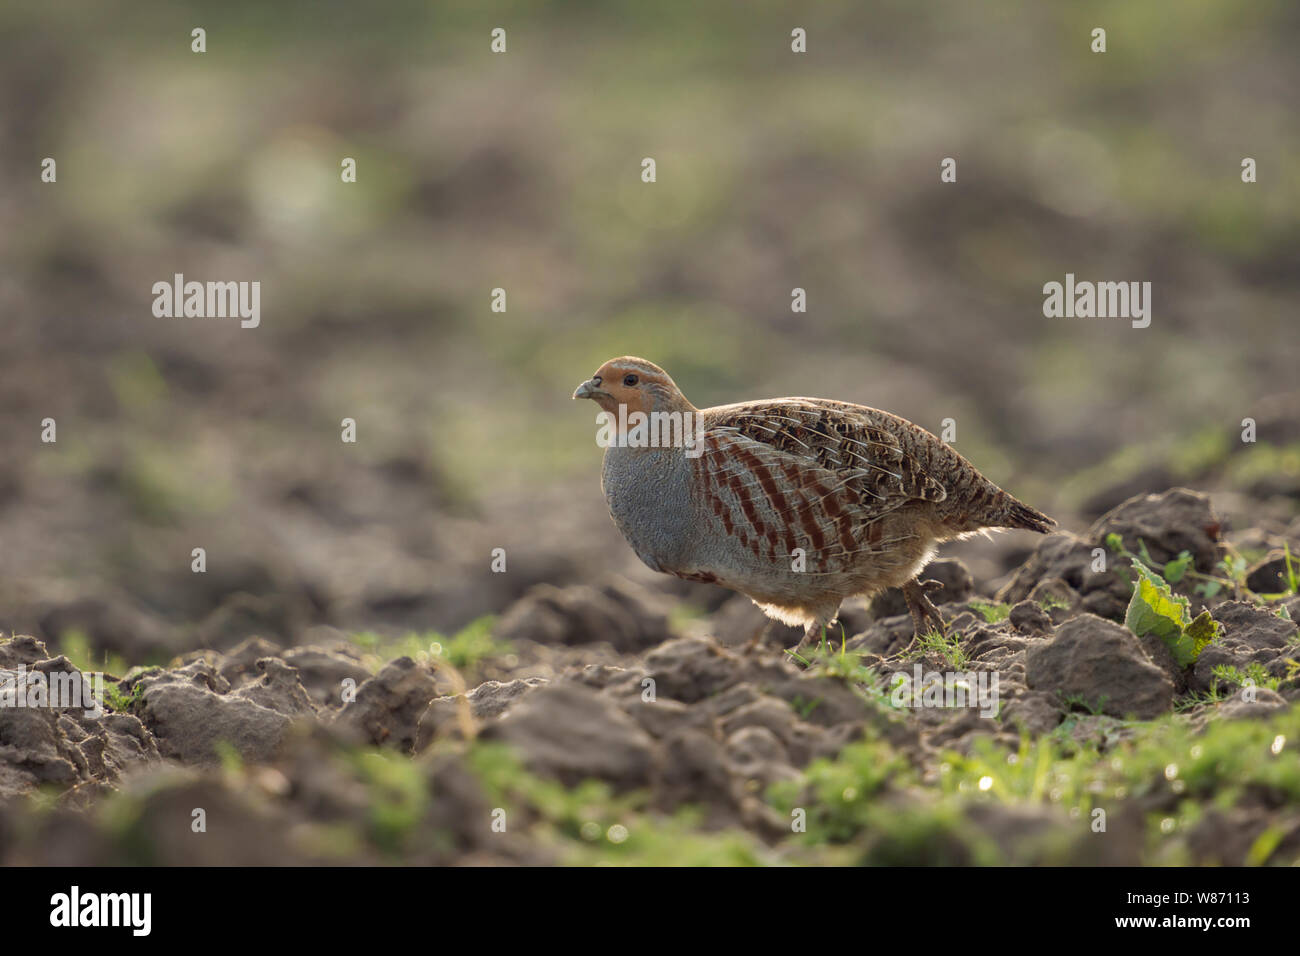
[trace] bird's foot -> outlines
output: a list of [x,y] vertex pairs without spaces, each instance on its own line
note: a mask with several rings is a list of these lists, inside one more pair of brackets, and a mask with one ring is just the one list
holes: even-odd
[[815,635],[820,631],[812,625],[805,626],[804,634],[794,647],[787,649],[786,654],[793,656],[797,656],[807,648],[813,642]]
[[935,580],[921,581],[915,578],[903,585],[901,589],[908,606],[914,627],[914,640],[932,630],[937,631],[943,637],[946,632],[944,622],[938,609],[929,598],[927,594],[943,589],[942,582]]

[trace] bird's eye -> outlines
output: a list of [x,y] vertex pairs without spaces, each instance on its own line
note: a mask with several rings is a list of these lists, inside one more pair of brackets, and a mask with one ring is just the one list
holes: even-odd
[[623,385],[628,387],[635,386],[638,382],[638,377],[634,374],[627,374],[623,380]]

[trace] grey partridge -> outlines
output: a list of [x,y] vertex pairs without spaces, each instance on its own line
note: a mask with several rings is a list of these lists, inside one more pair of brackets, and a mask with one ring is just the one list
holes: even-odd
[[1056,522],[1000,489],[946,443],[904,419],[873,408],[825,399],[790,397],[696,409],[664,370],[643,358],[623,357],[607,361],[572,397],[593,400],[601,408],[604,455],[602,486],[615,524],[642,561],[653,570],[690,580],[714,583],[749,596],[769,617],[806,628],[800,647],[834,619],[844,599],[898,586],[904,593],[917,635],[944,623],[927,592],[939,585],[916,578],[939,543],[997,527],[1048,533]]

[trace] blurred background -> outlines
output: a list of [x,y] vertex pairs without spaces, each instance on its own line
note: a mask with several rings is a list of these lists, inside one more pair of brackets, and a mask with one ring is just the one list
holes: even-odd
[[[593,409],[568,397],[607,357],[635,353],[664,365],[698,406],[801,393],[884,407],[936,432],[954,418],[957,448],[991,478],[1076,530],[1130,493],[1184,483],[1220,493],[1220,506],[1243,522],[1288,521],[1300,502],[1298,346],[1300,6],[1290,2],[823,2],[791,12],[775,2],[629,2],[159,3],[8,0],[0,19],[0,630],[80,641],[138,664],[193,647],[226,647],[252,633],[293,644],[313,629],[450,631],[502,608],[536,582],[571,583],[623,572],[707,605],[717,597],[645,572],[611,526],[600,491]],[[1153,323],[1044,318],[1042,285],[1065,277],[1153,283]],[[153,316],[151,286],[173,277],[261,282],[261,323]],[[965,545],[981,586],[1010,566],[1006,543]],[[1239,442],[1244,417],[1259,421],[1259,444]],[[507,574],[490,573],[491,548],[506,550]],[[1256,159],[1259,183],[1242,184],[1242,158]],[[807,54],[790,52],[792,28],[807,30]],[[42,158],[57,159],[57,183],[40,182]],[[340,182],[342,158],[357,159],[357,183]],[[1091,53],[1091,29],[1107,29],[1107,53]],[[939,182],[944,157],[957,159],[957,183]],[[340,442],[342,418],[357,420],[357,443]],[[57,420],[57,444],[40,442],[42,419]],[[190,52],[192,28],[206,29],[207,53]],[[807,313],[791,313],[792,288],[806,289]],[[489,51],[493,28],[506,29],[507,53]],[[657,160],[657,183],[641,182],[642,158]],[[207,550],[207,573],[191,572],[193,548]],[[496,287],[507,291],[507,312],[490,309]]]

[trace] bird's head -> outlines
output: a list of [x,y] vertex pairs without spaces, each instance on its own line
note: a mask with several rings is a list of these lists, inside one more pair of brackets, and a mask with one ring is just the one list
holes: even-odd
[[625,405],[628,413],[638,411],[648,414],[654,412],[695,411],[694,407],[682,394],[673,380],[663,369],[644,359],[628,356],[608,360],[600,367],[592,378],[578,386],[573,395],[573,399],[592,399],[605,411],[617,415],[619,406]]

